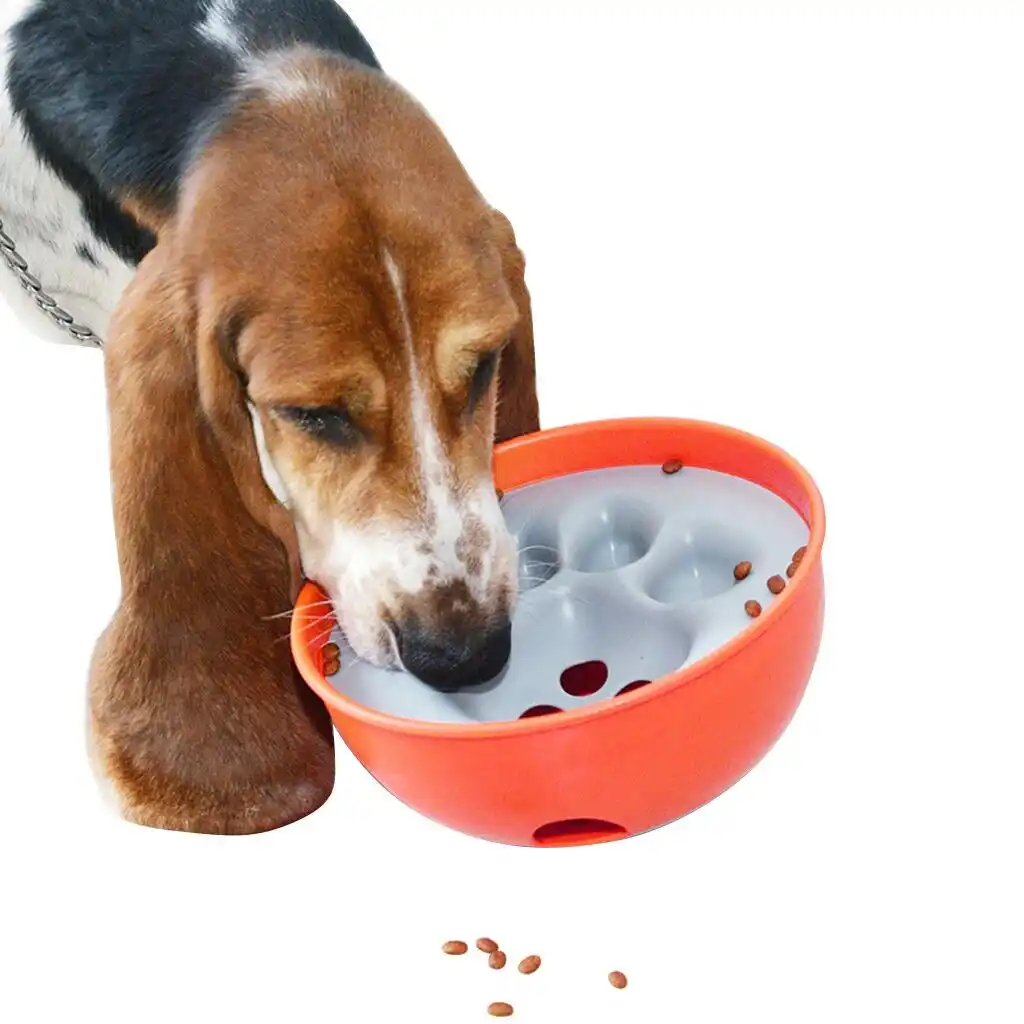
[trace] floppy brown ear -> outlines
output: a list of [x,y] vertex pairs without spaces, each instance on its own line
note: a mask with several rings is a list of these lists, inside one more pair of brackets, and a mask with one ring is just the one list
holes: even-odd
[[536,374],[531,300],[525,281],[525,259],[517,244],[512,225],[504,215],[495,210],[493,215],[504,274],[519,313],[519,321],[511,339],[502,355],[499,369],[496,443],[540,430],[539,406],[536,388]]
[[262,473],[251,417],[246,398],[244,375],[237,361],[235,325],[241,322],[237,313],[222,314],[215,303],[203,303],[197,315],[196,342],[199,401],[229,468],[240,497],[252,517],[280,540],[288,558],[292,597],[296,598],[303,581],[298,541],[291,515],[270,490]]
[[272,527],[255,514],[245,484],[244,448],[224,444],[217,384],[208,385],[204,406],[191,291],[179,277],[173,239],[165,236],[141,266],[114,318],[106,348],[113,496],[123,602],[96,647],[90,679],[89,706],[90,747],[101,779],[109,784],[123,817],[149,826],[205,833],[248,833],[264,831],[301,818],[322,804],[332,790],[334,775],[333,736],[327,712],[299,678],[284,639],[288,622],[275,616],[289,609],[292,599],[289,559]]

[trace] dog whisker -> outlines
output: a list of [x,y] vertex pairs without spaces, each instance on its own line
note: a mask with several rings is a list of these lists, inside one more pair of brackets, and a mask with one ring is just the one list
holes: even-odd
[[559,552],[558,548],[550,545],[538,544],[533,544],[519,548],[517,553],[520,555],[533,551],[546,551],[558,556]]
[[[333,620],[328,627],[318,634],[311,640],[307,641],[308,645],[315,647],[333,632],[336,626]],[[275,643],[291,640],[292,633],[289,629],[289,632],[276,638]],[[311,617],[311,625],[315,626],[318,621],[324,621],[326,617],[322,616],[320,617]]]
[[[566,587],[548,587],[545,592],[549,595],[559,598],[567,599],[571,602],[577,603],[585,607],[589,607],[591,602]],[[533,611],[541,606],[543,602],[523,605],[524,613]],[[540,585],[548,582],[548,578],[524,581]],[[534,587],[519,590],[520,594],[529,593]]]
[[336,625],[332,624],[318,634],[309,642],[309,646],[316,648],[318,647],[329,638],[334,631]]
[[[295,608],[291,608],[283,612],[263,617],[263,621],[272,621],[292,617],[295,613]],[[303,609],[303,613],[322,608],[330,608],[332,604],[329,598],[328,600],[321,601],[308,605]]]

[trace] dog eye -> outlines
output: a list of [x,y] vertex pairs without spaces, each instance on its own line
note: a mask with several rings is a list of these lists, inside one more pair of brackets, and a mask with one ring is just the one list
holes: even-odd
[[294,406],[285,406],[278,409],[280,415],[311,436],[333,445],[346,446],[353,444],[360,439],[360,431],[344,410],[328,407],[320,407],[310,408]]
[[494,379],[498,364],[500,352],[492,352],[482,358],[477,365],[470,383],[468,400],[471,408],[476,406],[487,392]]

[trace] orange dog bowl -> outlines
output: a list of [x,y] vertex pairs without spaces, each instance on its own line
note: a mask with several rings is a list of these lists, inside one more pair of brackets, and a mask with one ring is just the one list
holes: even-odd
[[[468,834],[500,843],[535,847],[579,845],[626,838],[670,823],[715,798],[751,770],[766,754],[789,723],[803,695],[817,655],[823,623],[824,593],[821,557],[825,526],[823,503],[810,476],[787,454],[756,437],[722,426],[687,420],[636,419],[593,423],[545,431],[500,445],[495,452],[495,485],[511,498],[556,485],[570,488],[607,470],[645,474],[645,482],[681,480],[689,473],[764,492],[798,524],[807,547],[782,592],[774,596],[765,585],[769,574],[786,577],[786,564],[755,565],[749,581],[736,582],[731,569],[738,552],[718,544],[718,577],[712,556],[687,563],[688,581],[711,587],[712,600],[743,618],[729,637],[707,651],[673,639],[655,581],[666,577],[657,564],[643,575],[654,550],[629,554],[638,566],[637,626],[658,621],[659,641],[683,666],[651,680],[613,680],[611,690],[565,700],[556,715],[535,706],[509,721],[433,721],[385,713],[342,693],[324,674],[322,649],[334,623],[323,611],[325,594],[312,582],[300,594],[292,624],[292,648],[300,673],[327,706],[338,732],[362,764],[394,796],[431,819]],[[603,586],[598,566],[576,566],[591,588]],[[734,610],[755,597],[764,608],[757,618]],[[681,473],[663,474],[661,467],[676,459],[685,467]],[[557,567],[573,573],[573,555],[568,551]],[[646,634],[630,627],[629,634],[641,648]],[[626,673],[644,661],[639,649]],[[722,581],[721,565],[728,563],[729,579]],[[683,529],[677,535],[692,540],[693,530]],[[685,489],[679,490],[677,505],[685,505]]]

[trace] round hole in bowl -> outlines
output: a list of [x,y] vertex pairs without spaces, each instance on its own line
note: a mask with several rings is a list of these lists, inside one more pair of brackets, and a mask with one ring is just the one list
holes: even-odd
[[556,575],[562,569],[562,558],[559,547],[559,541],[557,524],[548,520],[542,519],[529,523],[520,533],[517,538],[519,587],[520,593],[540,587]]
[[[518,721],[526,710],[540,706],[578,709],[613,697],[622,686],[639,679],[659,679],[684,667],[695,642],[690,625],[674,612],[615,589],[606,592],[600,579],[566,575],[566,586],[555,585],[539,588],[513,619],[511,657],[498,682],[447,694],[438,693],[404,672],[397,672],[352,659],[331,683],[332,689],[354,702],[392,716],[431,722],[489,723]],[[601,688],[589,696],[568,697],[560,684],[565,668],[596,661],[603,666],[585,670],[587,684],[572,688],[583,694],[596,685]]]
[[628,836],[627,830],[618,824],[598,819],[584,818],[576,818],[548,823],[536,829],[532,836],[534,841],[538,846],[557,847],[570,847],[607,841]]
[[536,705],[529,708],[520,715],[520,719],[527,719],[561,713],[563,709],[550,705]]
[[607,666],[603,661],[594,660],[575,664],[566,669],[561,673],[560,682],[561,688],[569,695],[575,697],[583,697],[590,696],[598,692],[607,682],[609,674]]
[[[477,722],[515,721],[531,706],[558,706],[566,711],[613,698],[619,689],[637,679],[657,679],[679,670],[686,663],[695,641],[690,624],[671,611],[639,601],[632,595],[614,591],[608,593],[593,579],[568,577],[565,588],[556,585],[536,591],[531,607],[514,620],[511,658],[499,685],[478,691],[462,691],[443,699]],[[376,686],[372,691],[374,702],[398,701],[396,686]],[[405,717],[419,717],[412,705],[403,713]]]
[[637,562],[645,556],[653,544],[661,522],[654,511],[640,504],[621,502],[599,508],[575,524],[571,544],[571,555],[568,561],[572,568],[585,573],[602,573],[618,570]]
[[620,689],[616,695],[617,696],[623,696],[634,691],[650,685],[651,680],[635,680]]

